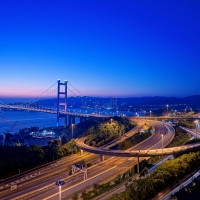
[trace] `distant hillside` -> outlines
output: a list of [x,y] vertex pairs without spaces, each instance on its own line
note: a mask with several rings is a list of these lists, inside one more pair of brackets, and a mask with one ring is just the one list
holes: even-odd
[[[158,96],[152,97],[139,97],[121,98],[114,98],[88,97],[91,101],[96,102],[98,101],[102,103],[109,103],[113,100],[117,100],[117,104],[121,104],[120,105],[124,103],[128,105],[137,105],[141,104],[146,105],[171,104],[200,104],[200,95],[193,95],[195,96],[190,96],[182,98],[172,97],[162,97]],[[76,98],[69,98],[68,102],[70,103],[71,102],[78,101],[74,99]]]
[[[104,107],[110,105],[114,107],[122,106],[147,105],[163,105],[170,104],[168,105],[177,104],[183,104],[200,106],[200,95],[192,95],[194,96],[183,97],[185,98],[169,97],[162,97],[158,96],[152,97],[139,97],[119,98],[112,98],[92,97],[69,97],[67,101],[68,105],[68,107],[76,107],[89,106],[93,107],[94,105],[98,105],[98,107]],[[35,104],[43,105],[44,104],[45,105],[46,100],[41,100]],[[52,104],[56,106],[57,101],[56,99],[51,99]]]

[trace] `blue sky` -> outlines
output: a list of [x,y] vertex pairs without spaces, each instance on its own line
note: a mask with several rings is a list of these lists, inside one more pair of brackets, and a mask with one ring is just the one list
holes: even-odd
[[179,97],[199,94],[200,72],[200,1],[196,0],[190,1],[179,0],[153,1],[143,0],[137,1],[129,0],[125,1],[93,0],[73,0],[69,1],[33,0],[0,0],[0,97],[7,96],[7,97],[16,96],[20,97],[35,96],[41,93],[59,79],[69,81],[84,94],[90,96],[111,96],[115,97],[146,96],[175,96]]

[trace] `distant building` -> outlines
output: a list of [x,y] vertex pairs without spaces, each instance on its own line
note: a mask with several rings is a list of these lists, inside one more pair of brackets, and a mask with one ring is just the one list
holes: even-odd
[[117,99],[115,99],[111,98],[110,101],[110,106],[112,109],[117,108]]

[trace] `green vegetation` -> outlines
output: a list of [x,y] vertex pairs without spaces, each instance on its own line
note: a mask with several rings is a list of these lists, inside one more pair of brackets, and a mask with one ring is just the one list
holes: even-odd
[[179,181],[196,169],[200,164],[200,152],[195,152],[197,153],[192,152],[194,153],[185,154],[173,160],[170,160],[166,161],[162,164],[153,172],[149,175],[142,179],[134,180],[127,185],[125,191],[116,196],[116,195],[112,196],[109,200],[118,200],[116,199],[125,200],[144,200],[149,199],[156,195],[158,192],[167,187],[171,186],[175,183]]
[[[40,147],[36,145],[32,145],[28,147],[25,145],[19,146],[15,146],[15,142],[12,141],[10,133],[6,133],[5,138],[5,145],[0,145],[0,179],[7,178],[11,176],[19,173],[42,165],[64,157],[70,155],[79,151],[77,147],[74,139],[68,141],[71,136],[71,126],[66,127],[59,127],[59,129],[52,129],[56,134],[61,136],[61,141],[60,139],[50,140],[46,146]],[[86,134],[88,129],[91,125],[91,124],[95,126],[99,123],[104,121],[100,119],[98,120],[87,120],[74,126],[74,137],[78,136],[84,133]],[[44,130],[52,130],[51,128],[47,128]],[[25,137],[32,137],[29,135],[25,135]],[[20,132],[24,132],[21,129]]]
[[96,124],[96,126],[93,125],[89,127],[85,134],[86,135],[88,135],[88,137],[85,143],[91,146],[94,146],[99,147],[104,145],[117,138],[121,136],[126,132],[132,129],[136,124],[137,123],[133,122],[127,118],[114,117],[114,118],[107,120],[107,121]]
[[187,112],[186,115],[190,116],[195,114],[195,111],[189,111],[191,112]]
[[182,145],[185,144],[190,138],[192,136],[185,131],[179,127],[177,127],[179,126],[175,127],[175,136],[171,142],[167,147],[168,148]]
[[[11,134],[7,133],[6,135],[5,146],[0,145],[0,179],[6,178],[19,173],[47,163],[64,157],[72,154],[78,152],[78,148],[77,147],[74,139],[68,141],[69,135],[71,136],[71,126],[61,128],[55,130],[56,134],[62,137],[62,143],[60,139],[50,140],[46,146],[40,147],[36,145],[32,145],[28,147],[24,145],[20,146],[15,146],[10,138]],[[100,145],[110,141],[116,137],[133,128],[136,124],[128,119],[124,118],[114,117],[111,124],[109,119],[99,120],[88,120],[75,126],[74,129],[74,136],[78,136],[81,134],[85,135],[92,134],[88,136],[90,139],[94,137],[97,145]],[[88,165],[91,166],[90,162]]]
[[142,133],[139,132],[134,135],[126,140],[112,147],[111,148],[111,149],[115,149],[124,150],[128,149],[137,144],[141,142],[151,136],[153,131],[154,131],[153,127],[150,126],[146,124],[143,126],[144,132]]
[[129,170],[124,173],[125,174],[119,175],[113,180],[103,184],[94,184],[93,189],[88,191],[84,190],[81,195],[81,198],[84,200],[90,200],[95,198],[95,197],[100,195],[108,191],[121,184],[126,182],[132,177],[135,175],[135,166],[134,166]]
[[38,166],[46,163],[63,157],[69,155],[78,151],[78,148],[76,147],[75,140],[73,139],[66,143],[67,144],[62,145],[60,140],[56,139],[58,140],[52,140],[48,142],[48,146],[38,147],[40,146],[34,145],[29,146],[31,147],[23,146],[4,146],[0,145],[0,178],[6,178],[10,176]]
[[72,196],[71,200],[78,200],[79,198],[78,199],[78,194],[76,193],[75,192]]
[[[179,126],[175,127],[175,136],[171,142],[166,148],[178,146],[185,144],[187,144],[187,143],[191,136],[187,132],[183,130],[179,127],[177,127]],[[148,167],[152,167],[151,166],[159,161],[161,157],[159,156],[153,156],[149,159],[148,160]]]
[[152,157],[148,159],[148,167],[150,167],[156,163],[161,159],[161,156],[152,156]]
[[179,120],[178,122],[180,126],[183,126],[187,128],[194,129],[195,128],[195,124],[193,120]]
[[141,142],[146,139],[152,135],[151,132],[147,131],[149,132],[139,133],[137,133],[133,136],[126,140],[122,142],[117,145],[119,150],[124,150],[128,149],[137,144]]

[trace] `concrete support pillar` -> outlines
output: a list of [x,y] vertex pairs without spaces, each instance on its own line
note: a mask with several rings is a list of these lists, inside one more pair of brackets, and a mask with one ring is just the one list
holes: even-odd
[[68,116],[66,114],[65,119],[65,125],[68,126]]
[[139,174],[140,173],[139,170],[139,158],[138,156],[137,168],[137,173]]
[[72,174],[76,173],[75,172],[75,168],[72,164]]
[[87,180],[87,169],[85,169],[84,172],[84,180]]
[[72,124],[75,124],[75,117],[73,115],[72,120]]
[[83,155],[83,150],[81,148],[80,153],[80,155]]
[[104,155],[100,155],[100,160],[101,162],[104,161],[105,158]]
[[72,117],[70,116],[68,116],[68,125],[71,125],[72,123]]

